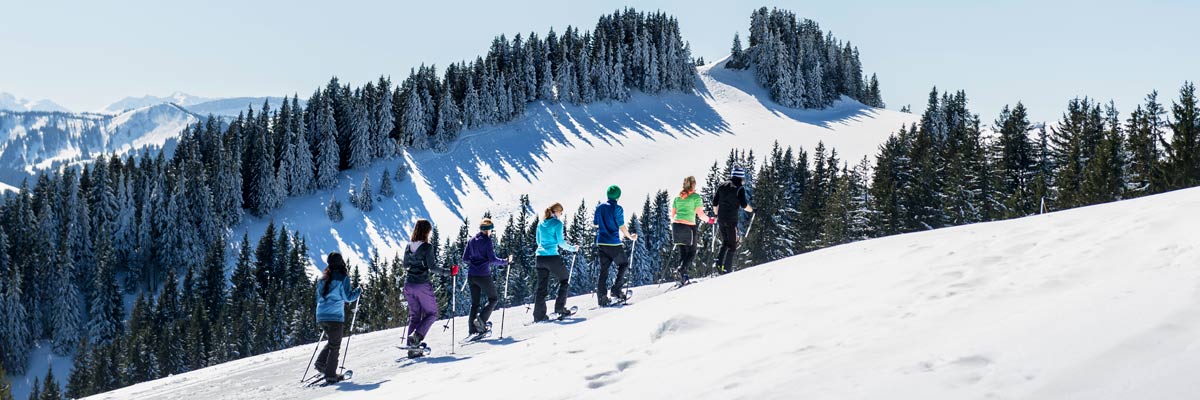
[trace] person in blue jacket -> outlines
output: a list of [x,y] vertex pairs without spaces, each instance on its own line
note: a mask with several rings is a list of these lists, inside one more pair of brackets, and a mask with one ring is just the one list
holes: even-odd
[[[468,281],[470,288],[471,306],[469,316],[469,334],[484,334],[488,332],[488,320],[498,301],[498,296],[492,275],[491,267],[508,265],[512,260],[511,254],[507,259],[501,259],[496,256],[491,235],[494,229],[492,219],[484,218],[480,225],[480,231],[466,244],[462,258],[463,262],[468,265]],[[480,304],[482,295],[486,295],[488,304]]]
[[572,313],[566,308],[569,286],[569,279],[570,273],[565,266],[562,256],[558,252],[559,248],[573,252],[578,251],[577,247],[566,242],[563,237],[563,225],[562,219],[563,207],[560,203],[555,203],[545,210],[543,221],[538,225],[536,233],[537,247],[535,264],[537,269],[537,273],[534,306],[534,322],[539,322],[548,320],[547,310],[545,302],[548,292],[549,275],[553,274],[558,283],[558,288],[554,311],[561,316],[567,316]]
[[324,374],[326,383],[333,383],[341,380],[341,376],[337,374],[338,356],[345,326],[345,303],[356,302],[359,298],[363,289],[359,288],[350,289],[351,284],[346,265],[341,254],[337,252],[331,252],[327,257],[328,266],[316,286],[316,320],[329,340],[324,348],[316,359],[314,365],[317,371]]
[[599,263],[599,275],[597,283],[597,298],[599,306],[610,306],[610,301],[606,289],[609,267],[612,263],[616,263],[618,268],[614,284],[611,288],[611,296],[620,300],[626,300],[623,288],[626,271],[630,263],[626,256],[622,238],[637,239],[638,234],[631,234],[625,224],[623,209],[618,203],[622,191],[617,185],[611,185],[606,192],[608,202],[598,205],[595,210],[593,222],[597,229],[596,241]]

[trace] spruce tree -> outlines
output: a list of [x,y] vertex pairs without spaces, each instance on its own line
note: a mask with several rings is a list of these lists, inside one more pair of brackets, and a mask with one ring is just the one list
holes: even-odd
[[123,330],[122,320],[124,315],[120,292],[116,283],[116,274],[113,255],[108,239],[109,235],[102,228],[98,235],[97,250],[97,271],[93,285],[93,299],[89,309],[90,319],[88,325],[89,342],[98,345],[106,345],[122,334]]
[[337,176],[339,169],[339,149],[337,143],[337,127],[332,106],[326,104],[319,108],[315,126],[318,128],[315,134],[318,140],[314,156],[316,187],[320,189],[328,189],[334,187],[337,183]]
[[1200,184],[1200,105],[1197,100],[1194,85],[1190,82],[1185,82],[1180,91],[1179,97],[1172,105],[1172,117],[1169,126],[1172,132],[1171,142],[1166,146],[1167,162],[1169,168],[1168,181],[1172,189],[1187,188]]
[[373,145],[370,140],[371,133],[369,131],[369,117],[366,109],[367,105],[361,100],[355,100],[353,103],[352,113],[350,117],[349,135],[348,162],[350,168],[359,169],[369,166],[373,154],[372,147]]
[[61,248],[56,254],[55,261],[47,266],[54,269],[53,277],[50,282],[51,290],[53,294],[51,307],[52,317],[51,321],[53,333],[52,343],[55,354],[66,355],[71,353],[80,339],[80,320],[82,315],[80,294],[73,277],[72,264],[68,259],[66,248]]
[[385,168],[383,172],[381,177],[380,190],[380,194],[386,197],[392,197],[394,194],[394,190],[392,180],[390,176],[389,171]]
[[55,377],[54,378],[53,366],[50,366],[46,376],[45,377],[42,386],[43,390],[40,396],[40,400],[61,400],[62,398],[61,389]]

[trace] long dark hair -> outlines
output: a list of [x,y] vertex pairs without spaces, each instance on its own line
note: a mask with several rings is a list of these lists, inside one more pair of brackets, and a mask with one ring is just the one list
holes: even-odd
[[429,236],[432,230],[432,225],[428,220],[422,219],[416,223],[410,239],[413,242],[429,242]]
[[337,252],[332,252],[327,257],[327,261],[328,267],[324,270],[322,278],[323,281],[322,296],[326,296],[330,290],[330,282],[332,281],[334,273],[340,273],[342,277],[348,275],[348,270],[341,254]]

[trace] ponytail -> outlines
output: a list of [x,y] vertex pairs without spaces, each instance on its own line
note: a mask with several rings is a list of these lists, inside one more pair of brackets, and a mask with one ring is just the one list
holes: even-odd
[[554,212],[561,211],[565,208],[559,203],[555,203],[546,209],[545,208],[544,214],[543,221],[548,220],[554,217]]
[[684,179],[681,192],[680,193],[680,198],[685,198],[691,193],[695,191],[696,184],[696,180],[694,176],[689,176]]

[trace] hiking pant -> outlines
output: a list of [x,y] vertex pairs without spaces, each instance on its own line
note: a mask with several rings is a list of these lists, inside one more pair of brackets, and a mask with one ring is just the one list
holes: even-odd
[[433,292],[433,288],[430,282],[416,284],[410,283],[406,283],[404,287],[404,295],[409,306],[410,320],[409,326],[407,331],[410,336],[414,332],[418,333],[421,339],[425,338],[428,332],[436,320],[438,315],[438,308],[436,299]]
[[716,262],[722,274],[732,272],[733,262],[739,240],[736,222],[723,222],[719,224],[718,229],[721,241],[721,246],[717,256]]
[[344,330],[345,324],[342,322],[326,322],[319,322],[320,327],[325,333],[329,340],[317,357],[314,366],[318,372],[323,373],[326,378],[337,377],[338,360],[341,342],[344,335]]
[[[469,333],[478,333],[474,323],[477,318],[482,321],[485,326],[490,316],[497,304],[499,297],[493,279],[490,275],[486,275],[478,276],[472,275],[468,277],[468,283],[470,287],[471,306],[469,316]],[[481,304],[481,295],[486,296],[487,304]]]
[[625,275],[629,265],[629,261],[625,254],[623,245],[599,245],[599,278],[597,282],[597,295],[598,299],[606,299],[605,285],[608,279],[609,265],[615,262],[618,268],[614,284],[611,288],[611,293],[619,293],[624,285]]
[[550,256],[537,256],[535,261],[537,270],[536,285],[534,305],[534,320],[548,319],[545,301],[548,294],[549,279],[552,274],[558,282],[558,289],[554,308],[555,312],[561,312],[565,309],[569,288],[569,273],[560,254]]

